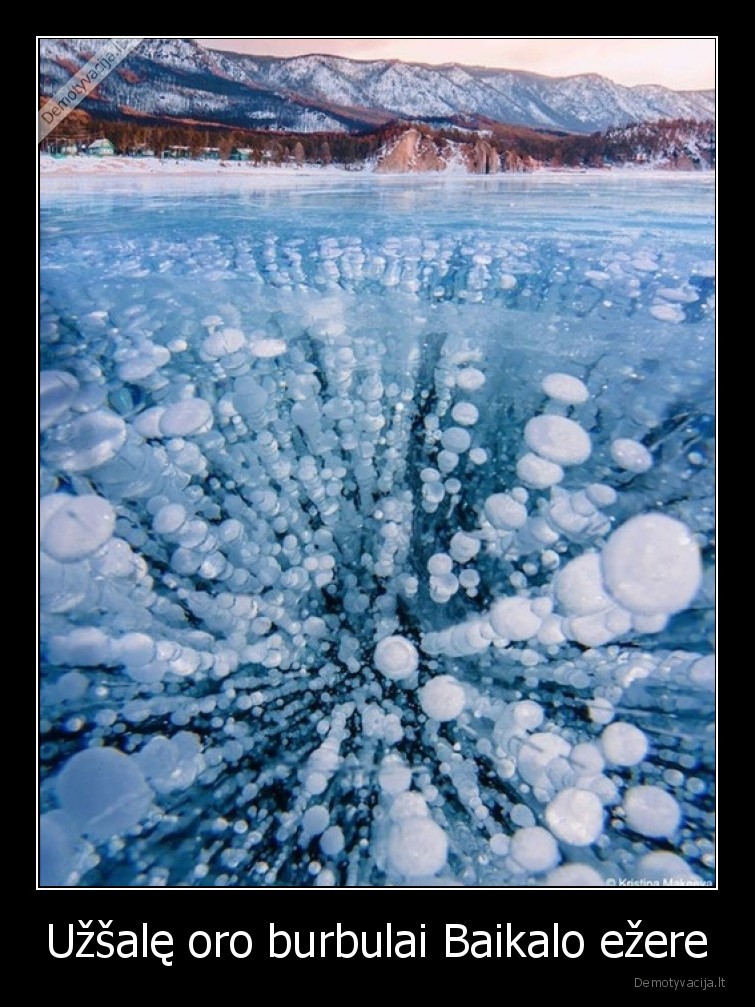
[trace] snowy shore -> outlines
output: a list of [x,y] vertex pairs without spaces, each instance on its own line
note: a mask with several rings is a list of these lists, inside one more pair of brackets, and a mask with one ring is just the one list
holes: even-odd
[[109,176],[154,174],[170,176],[219,175],[242,175],[251,174],[255,176],[308,175],[340,175],[352,173],[340,166],[307,164],[303,166],[291,165],[278,166],[266,165],[255,165],[248,162],[189,159],[162,159],[155,157],[132,157],[114,156],[98,158],[82,156],[56,157],[42,153],[39,158],[40,175],[102,175]]
[[[355,175],[374,175],[374,165],[368,162],[361,167],[347,168],[341,165],[257,165],[247,162],[185,159],[177,160],[165,160],[155,157],[140,158],[116,156],[98,158],[85,156],[55,157],[42,153],[39,158],[39,174],[46,177],[95,176],[113,177],[150,175],[171,177],[213,176],[227,178],[281,179],[286,178],[351,178]],[[452,163],[445,172],[428,172],[384,174],[387,178],[406,178],[409,173],[416,178],[437,178],[455,177],[489,179],[496,177],[528,177],[535,173],[539,176],[572,177],[586,174],[603,177],[649,176],[656,178],[678,179],[680,175],[704,176],[714,180],[716,172],[682,172],[645,165],[628,165],[610,168],[542,168],[535,172],[519,173],[503,172],[492,175],[475,175]]]

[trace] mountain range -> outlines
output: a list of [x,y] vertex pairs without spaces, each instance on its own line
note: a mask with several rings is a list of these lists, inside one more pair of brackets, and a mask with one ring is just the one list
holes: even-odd
[[[588,133],[633,122],[667,119],[709,120],[715,117],[715,91],[676,91],[656,85],[627,87],[593,73],[567,77],[550,77],[527,72],[456,64],[430,65],[389,60],[363,61],[317,54],[287,58],[245,55],[206,49],[191,39],[145,39],[80,106],[103,118],[133,117],[146,121],[180,121],[289,132],[363,132],[397,119],[434,125],[456,125],[479,118],[542,130],[576,133]],[[103,38],[40,39],[40,95],[51,96],[103,46]]]

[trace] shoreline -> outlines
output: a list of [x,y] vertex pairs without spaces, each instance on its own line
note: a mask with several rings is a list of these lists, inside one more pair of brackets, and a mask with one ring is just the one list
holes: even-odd
[[479,179],[489,181],[496,178],[563,177],[572,178],[585,175],[604,178],[620,176],[666,178],[709,176],[715,179],[715,169],[699,170],[683,170],[654,165],[635,165],[629,164],[599,168],[544,167],[525,172],[500,172],[484,174],[459,170],[454,164],[444,171],[412,172],[377,172],[373,164],[365,163],[361,168],[348,168],[343,165],[256,165],[246,162],[183,159],[177,160],[126,157],[117,155],[99,158],[82,155],[61,157],[40,153],[38,167],[39,179],[91,177],[160,177],[244,179],[347,179],[377,177],[391,180],[402,179]]

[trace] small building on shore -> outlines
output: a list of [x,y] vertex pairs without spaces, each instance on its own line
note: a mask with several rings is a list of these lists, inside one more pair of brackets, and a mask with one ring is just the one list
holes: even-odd
[[230,156],[230,160],[247,162],[254,160],[255,151],[251,148],[240,148],[234,148]]
[[115,148],[112,142],[106,138],[100,138],[95,140],[86,147],[86,154],[93,156],[111,156],[115,155]]

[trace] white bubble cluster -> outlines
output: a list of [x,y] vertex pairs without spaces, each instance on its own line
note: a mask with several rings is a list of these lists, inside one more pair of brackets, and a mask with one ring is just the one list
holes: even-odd
[[[581,247],[506,236],[435,235],[278,237],[215,234],[190,244],[157,236],[147,249],[125,240],[107,284],[71,283],[63,319],[54,267],[43,304],[40,408],[41,870],[44,885],[227,886],[505,885],[594,886],[614,877],[709,879],[714,869],[712,759],[712,532],[709,416],[689,406],[707,387],[680,321],[699,303],[668,294],[686,287],[660,253],[623,240],[605,249],[585,274]],[[644,327],[673,323],[665,369],[652,367]],[[606,339],[595,322],[619,304],[632,340]],[[512,350],[506,325],[523,326],[522,349]],[[689,267],[689,285],[710,279]]]

